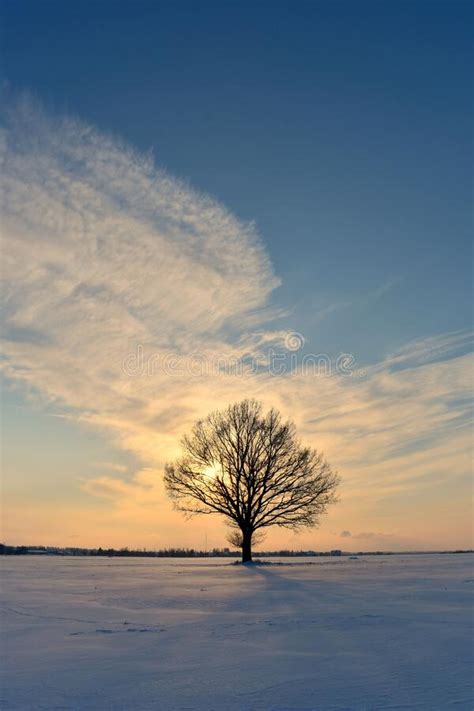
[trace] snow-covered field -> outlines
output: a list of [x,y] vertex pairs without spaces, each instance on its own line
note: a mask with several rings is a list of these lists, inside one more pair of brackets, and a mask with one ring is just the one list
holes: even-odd
[[433,711],[473,709],[472,593],[474,582],[472,555],[394,556],[304,560],[285,559],[285,564],[247,567],[233,565],[226,559],[182,560],[33,557],[2,558],[2,668],[1,709],[154,710],[194,709],[206,711],[230,711],[238,709],[358,710],[409,709]]

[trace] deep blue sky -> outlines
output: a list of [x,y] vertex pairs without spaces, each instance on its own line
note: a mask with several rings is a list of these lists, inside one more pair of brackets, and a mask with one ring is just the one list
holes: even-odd
[[[305,334],[310,349],[317,352],[352,351],[360,362],[374,361],[410,339],[470,327],[470,214],[468,208],[471,192],[471,4],[464,2],[240,2],[31,2],[3,0],[3,75],[13,91],[28,89],[52,111],[73,113],[145,150],[152,148],[157,162],[198,189],[213,194],[241,218],[255,220],[282,283],[274,301],[293,312],[285,322]],[[328,307],[325,319],[317,314]]]

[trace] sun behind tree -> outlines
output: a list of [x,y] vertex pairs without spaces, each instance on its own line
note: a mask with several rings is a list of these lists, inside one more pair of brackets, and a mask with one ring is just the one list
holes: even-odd
[[218,513],[224,516],[232,529],[230,541],[242,548],[242,562],[246,563],[252,561],[252,543],[256,534],[270,525],[293,529],[316,526],[328,505],[336,500],[335,491],[340,479],[322,455],[315,450],[302,446],[297,438],[294,424],[290,421],[283,422],[280,413],[273,408],[264,415],[262,404],[254,400],[244,400],[195,423],[191,433],[182,440],[183,456],[173,463],[166,465],[164,478],[166,489],[178,509],[188,514],[205,514]]

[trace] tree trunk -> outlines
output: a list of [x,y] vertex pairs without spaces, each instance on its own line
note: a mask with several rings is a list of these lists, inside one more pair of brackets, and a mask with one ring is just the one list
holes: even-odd
[[244,531],[242,539],[242,563],[252,562],[251,542],[252,538],[252,534]]

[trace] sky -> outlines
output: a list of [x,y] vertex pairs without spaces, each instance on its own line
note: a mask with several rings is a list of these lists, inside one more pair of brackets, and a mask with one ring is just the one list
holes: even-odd
[[[295,420],[302,441],[323,451],[341,477],[340,500],[312,531],[269,530],[265,547],[363,550],[464,548],[472,546],[471,410],[472,360],[472,273],[470,196],[472,188],[471,10],[469,2],[169,2],[32,2],[3,0],[1,7],[2,159],[2,539],[9,543],[147,547],[225,545],[226,528],[218,518],[184,519],[167,500],[162,483],[163,464],[179,454],[181,435],[211,410],[252,395]],[[243,371],[228,364],[245,363]]]

